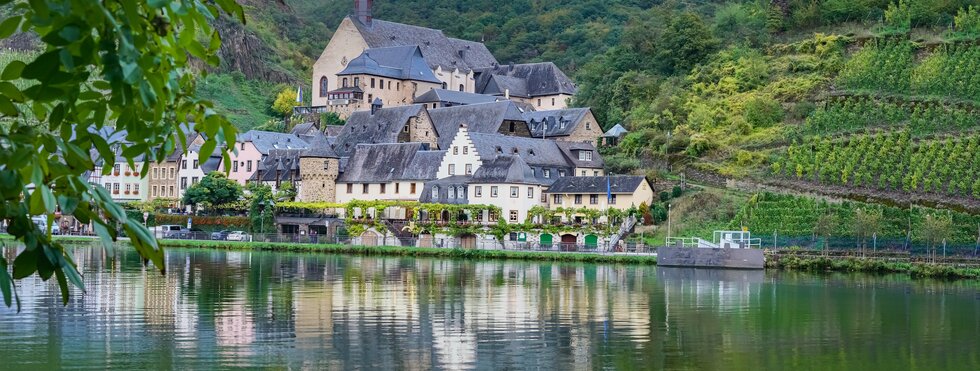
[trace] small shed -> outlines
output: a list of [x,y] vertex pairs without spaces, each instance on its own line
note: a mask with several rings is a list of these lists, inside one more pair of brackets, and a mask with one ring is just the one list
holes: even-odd
[[601,136],[603,143],[608,146],[613,146],[618,145],[619,141],[629,132],[621,124],[617,124],[607,131]]

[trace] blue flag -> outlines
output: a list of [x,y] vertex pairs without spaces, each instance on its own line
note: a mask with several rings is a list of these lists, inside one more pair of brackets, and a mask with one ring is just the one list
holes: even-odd
[[611,188],[611,177],[609,176],[607,176],[607,202],[611,202],[612,197]]

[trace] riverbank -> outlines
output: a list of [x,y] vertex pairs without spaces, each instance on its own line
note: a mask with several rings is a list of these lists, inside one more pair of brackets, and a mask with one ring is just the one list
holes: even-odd
[[794,270],[812,272],[853,272],[882,274],[887,273],[907,274],[914,278],[976,279],[980,278],[980,268],[973,266],[923,262],[919,261],[902,261],[898,259],[882,257],[826,256],[818,256],[796,253],[779,253],[767,250],[766,257],[766,269]]

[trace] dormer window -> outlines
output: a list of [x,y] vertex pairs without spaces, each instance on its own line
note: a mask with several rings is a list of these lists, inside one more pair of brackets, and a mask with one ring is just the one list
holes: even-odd
[[510,122],[509,125],[509,131],[510,133],[514,133],[516,130],[516,124],[514,122]]
[[534,149],[530,149],[529,148],[528,153],[530,156],[534,156],[535,154],[533,150]]
[[437,200],[438,200],[439,196],[439,188],[438,186],[434,186],[432,190],[432,196],[431,194],[432,199]]
[[496,149],[496,153],[498,154],[502,154],[502,148],[499,146],[498,146],[494,149]]
[[544,169],[543,172],[544,177],[546,178],[550,178],[551,172],[550,174],[550,169]]
[[513,148],[512,152],[514,155],[518,155],[519,154],[519,150],[517,148]]
[[579,151],[579,160],[582,161],[592,161],[592,151],[588,151],[582,150],[584,151]]

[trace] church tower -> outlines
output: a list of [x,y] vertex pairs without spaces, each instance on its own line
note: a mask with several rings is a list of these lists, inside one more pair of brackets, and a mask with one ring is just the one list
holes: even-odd
[[339,157],[321,133],[310,144],[310,148],[300,155],[300,166],[301,184],[298,200],[302,202],[336,202],[336,181],[339,175]]

